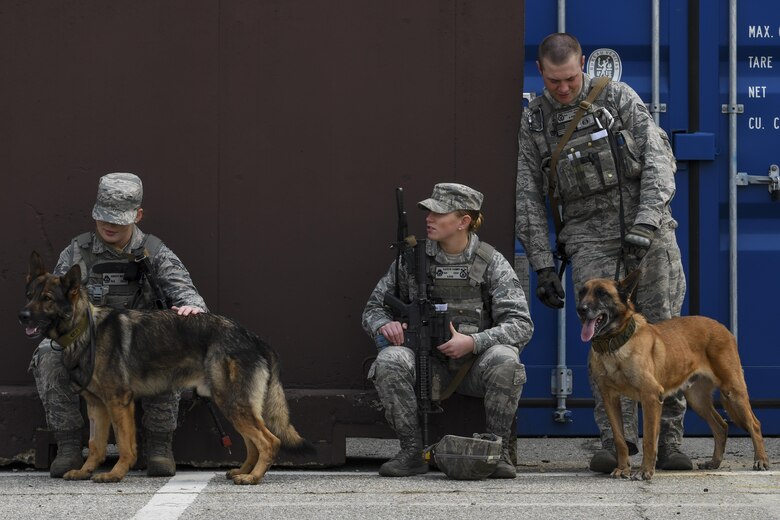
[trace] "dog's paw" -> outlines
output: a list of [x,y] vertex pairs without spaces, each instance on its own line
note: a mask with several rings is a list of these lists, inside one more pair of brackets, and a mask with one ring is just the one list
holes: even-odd
[[721,462],[717,461],[710,460],[705,462],[697,464],[697,467],[702,470],[714,470],[719,468]]
[[765,471],[769,470],[769,466],[768,461],[764,460],[756,460],[753,465],[753,469],[757,471]]
[[79,469],[77,470],[71,470],[65,473],[62,478],[65,480],[86,480],[90,478],[93,473]]
[[115,483],[121,481],[125,475],[116,474],[112,472],[107,472],[105,473],[100,473],[92,476],[91,481],[98,483]]
[[230,470],[226,472],[226,479],[231,480],[236,476],[242,474],[240,468],[236,468]]
[[260,480],[260,479],[250,474],[240,474],[233,476],[232,480],[233,480],[234,484],[239,485],[256,485]]
[[639,481],[647,481],[651,480],[654,474],[654,470],[641,470],[634,473],[631,477],[632,480]]
[[611,477],[618,479],[628,479],[631,475],[631,470],[629,466],[625,468],[617,468],[611,472]]

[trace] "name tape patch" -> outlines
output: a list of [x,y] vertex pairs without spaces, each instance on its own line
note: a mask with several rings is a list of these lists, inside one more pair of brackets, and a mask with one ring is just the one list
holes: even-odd
[[437,279],[460,280],[467,279],[469,274],[469,265],[450,265],[446,266],[436,266],[435,277]]

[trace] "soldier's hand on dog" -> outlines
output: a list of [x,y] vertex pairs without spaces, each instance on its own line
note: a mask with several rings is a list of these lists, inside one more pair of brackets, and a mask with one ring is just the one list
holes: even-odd
[[640,223],[632,226],[625,237],[624,251],[627,255],[631,255],[641,260],[646,254],[652,243],[656,229],[654,226]]
[[437,347],[437,349],[448,357],[455,359],[461,358],[467,354],[474,352],[475,344],[474,339],[469,335],[465,335],[457,331],[451,321],[449,327],[452,335],[451,339]]
[[536,294],[539,300],[545,305],[552,308],[563,308],[564,304],[565,293],[560,280],[555,272],[554,268],[549,267],[537,270],[537,285]]
[[185,305],[180,307],[174,306],[170,309],[176,311],[178,315],[186,316],[191,315],[198,314],[205,311],[201,308],[194,306]]

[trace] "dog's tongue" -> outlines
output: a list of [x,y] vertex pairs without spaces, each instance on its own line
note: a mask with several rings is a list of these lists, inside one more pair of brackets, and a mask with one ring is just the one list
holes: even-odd
[[36,335],[39,331],[37,327],[29,326],[25,328],[26,335],[31,337]]
[[584,322],[581,333],[581,338],[583,342],[587,342],[591,340],[595,332],[595,328],[596,320],[594,319],[589,319]]

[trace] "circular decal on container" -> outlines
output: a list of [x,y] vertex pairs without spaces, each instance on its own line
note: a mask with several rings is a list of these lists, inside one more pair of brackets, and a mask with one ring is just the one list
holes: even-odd
[[587,61],[587,72],[593,79],[602,76],[608,76],[614,81],[619,81],[622,74],[622,63],[620,58],[616,51],[606,48],[601,48],[592,52]]

